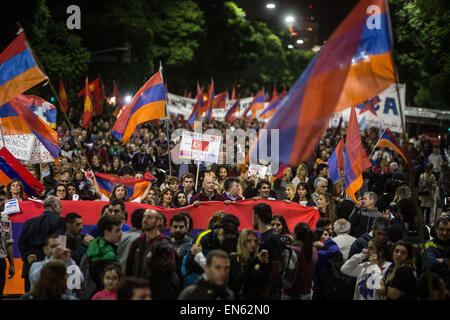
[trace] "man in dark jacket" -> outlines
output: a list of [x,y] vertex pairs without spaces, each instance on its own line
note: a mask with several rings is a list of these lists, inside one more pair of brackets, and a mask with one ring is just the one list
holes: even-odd
[[356,239],[353,243],[351,247],[349,252],[348,259],[350,259],[354,254],[361,253],[363,249],[368,248],[368,244],[371,239],[376,238],[382,240],[387,240],[388,229],[390,225],[388,220],[384,217],[378,217],[373,221],[372,229],[370,233],[366,233]]
[[206,260],[205,272],[198,280],[195,284],[189,286],[180,293],[178,300],[234,300],[234,294],[226,285],[230,268],[230,262],[228,254],[222,250],[214,250],[209,253]]
[[164,222],[161,213],[153,209],[147,209],[144,213],[142,223],[142,228],[143,232],[140,237],[133,241],[130,248],[127,260],[125,274],[128,276],[133,276],[141,278],[145,276],[146,256],[148,250],[155,242],[162,241],[169,242],[170,238],[160,232],[159,225]]
[[64,217],[66,229],[67,242],[66,247],[71,250],[71,256],[78,266],[80,264],[82,256],[86,253],[87,248],[90,242],[94,239],[90,234],[81,235],[83,225],[81,216],[74,212],[70,212]]
[[30,291],[30,285],[28,277],[29,270],[33,262],[44,260],[45,256],[43,249],[49,235],[64,235],[65,231],[65,224],[64,220],[60,215],[62,211],[62,203],[56,196],[50,196],[43,202],[44,211],[42,215],[28,219],[24,224],[19,240],[18,246],[22,257],[23,263],[22,278],[25,278],[25,292]]
[[139,146],[139,152],[138,152],[133,156],[132,160],[132,164],[135,171],[141,172],[145,172],[150,168],[148,167],[153,167],[152,160],[150,154],[146,152],[146,144],[142,142]]
[[371,230],[372,225],[375,218],[379,217],[383,217],[382,213],[381,213],[375,208],[375,204],[377,200],[377,195],[373,192],[366,192],[363,197],[362,202],[363,208],[356,206],[355,207],[349,218],[351,225],[350,235],[357,238]]

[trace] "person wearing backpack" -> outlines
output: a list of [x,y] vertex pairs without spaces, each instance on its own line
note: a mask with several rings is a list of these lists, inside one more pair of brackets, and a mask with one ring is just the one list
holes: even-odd
[[379,294],[378,290],[382,280],[391,263],[387,260],[390,254],[388,243],[386,240],[373,239],[369,241],[368,249],[364,249],[362,253],[355,254],[349,259],[345,263],[341,268],[341,272],[352,277],[357,277],[356,285],[354,291],[354,300],[385,300],[385,297]]
[[317,248],[313,244],[313,233],[308,224],[303,222],[296,224],[294,231],[294,242],[291,247],[297,257],[297,262],[298,264],[295,279],[290,289],[283,289],[282,294],[282,300],[312,300],[312,284],[314,277],[316,265],[318,258]]
[[277,300],[281,300],[282,276],[281,278],[282,273],[283,251],[285,247],[278,232],[274,230],[271,225],[272,217],[272,209],[267,203],[259,203],[253,207],[253,221],[254,229],[260,231],[260,243],[259,247],[260,251],[265,250],[268,252],[269,258],[269,276],[266,280],[266,285],[263,291],[262,296],[263,299]]

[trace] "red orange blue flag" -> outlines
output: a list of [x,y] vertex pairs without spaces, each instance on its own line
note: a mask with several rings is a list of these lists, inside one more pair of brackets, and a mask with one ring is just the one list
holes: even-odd
[[238,98],[234,104],[227,112],[225,116],[225,121],[227,122],[231,122],[236,120],[236,116],[235,115],[238,111],[239,113],[240,105],[240,99]]
[[45,188],[8,150],[4,146],[0,150],[0,181],[3,185],[7,185],[12,179],[18,179],[23,184],[24,188],[24,193],[29,197],[38,197],[42,192]]
[[[34,134],[38,139],[55,159],[58,158],[60,151],[60,147],[57,140],[57,134],[45,121],[31,111],[38,108],[46,101],[38,97],[20,94],[11,100],[6,104],[0,107],[0,115],[3,135],[10,135]],[[56,107],[52,108],[56,111]],[[56,119],[56,113],[54,115]]]
[[112,132],[113,136],[125,144],[130,138],[139,124],[152,120],[164,118],[166,117],[165,87],[162,80],[161,71],[158,71],[144,84],[134,96],[129,104],[125,106],[113,127]]
[[208,123],[211,122],[212,118],[212,111],[214,104],[214,99],[215,95],[214,90],[214,81],[212,80],[208,93],[207,103],[206,110],[207,111],[206,116],[205,118]]
[[267,108],[264,109],[259,116],[260,118],[265,119],[270,119],[270,118],[275,112],[278,106],[279,106],[286,95],[286,91],[284,90],[280,95],[280,96],[272,98],[272,100],[267,107]]
[[379,140],[374,147],[374,148],[379,147],[384,147],[392,149],[405,159],[406,162],[408,162],[405,151],[402,148],[398,143],[395,138],[391,131],[389,129],[385,129],[382,135]]
[[25,32],[21,31],[14,41],[10,43],[6,49],[0,54],[0,105],[3,105],[22,93],[39,83],[47,79],[47,77],[39,68],[33,56],[25,36]]
[[197,83],[197,89],[196,102],[195,104],[192,112],[188,119],[188,122],[191,127],[195,121],[199,119],[203,112],[204,105],[203,92],[198,82]]
[[144,179],[130,178],[124,178],[114,175],[94,172],[95,178],[100,190],[105,196],[110,197],[113,190],[116,184],[124,184],[125,188],[126,188],[128,197],[127,201],[133,200],[143,195],[146,189],[150,183],[156,181],[156,178],[147,172],[144,176]]
[[356,108],[352,107],[347,131],[344,155],[344,174],[345,192],[358,204],[355,194],[361,187],[363,183],[363,171],[372,166],[367,154],[362,145],[359,127],[355,109]]
[[259,110],[264,109],[265,99],[264,89],[262,89],[253,99],[251,103],[247,106],[245,110],[243,111],[242,118],[248,118],[247,114],[250,110],[252,114],[250,119],[254,119],[256,116],[256,111]]
[[[267,133],[268,149],[272,142],[271,129],[279,129],[278,139],[272,143],[279,143],[279,162],[285,162],[291,166],[295,166],[308,159],[328,124],[333,113],[361,103],[383,91],[391,85],[395,80],[392,56],[392,41],[390,21],[387,0],[361,0],[333,33],[322,48],[309,64],[265,126],[267,130],[261,138],[265,138]],[[252,158],[256,159],[257,149],[255,143],[252,148]],[[260,157],[259,160],[270,161],[268,157],[264,159]]]
[[334,184],[339,181],[340,177],[340,173],[344,168],[344,139],[341,139],[337,145],[335,149],[331,155],[328,160],[328,166],[329,176],[333,183]]

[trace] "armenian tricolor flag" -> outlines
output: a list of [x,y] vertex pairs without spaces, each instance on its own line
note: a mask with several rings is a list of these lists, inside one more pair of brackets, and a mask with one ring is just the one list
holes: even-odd
[[206,116],[205,118],[208,123],[211,122],[212,118],[212,111],[214,104],[215,93],[214,92],[214,81],[212,80],[209,90],[208,94],[207,103],[207,108],[206,106],[207,111]]
[[203,113],[204,105],[203,92],[198,82],[197,83],[197,89],[196,102],[195,104],[192,112],[188,119],[188,123],[192,128],[193,123],[200,118]]
[[[271,129],[279,129],[279,140],[272,143],[279,143],[279,161],[288,163],[292,167],[308,159],[328,124],[333,113],[357,105],[378,94],[390,86],[395,80],[392,53],[392,39],[387,0],[361,0],[335,31],[309,64],[287,95],[265,127],[268,139],[268,145],[271,145]],[[371,6],[380,10],[366,12]],[[253,153],[258,152],[254,144],[252,149]],[[271,161],[260,157],[259,161]]]
[[24,187],[25,194],[29,197],[38,197],[45,188],[8,150],[4,146],[0,150],[0,182],[5,186],[13,179],[17,179],[21,181]]
[[335,149],[329,158],[327,163],[328,165],[328,169],[330,178],[334,184],[339,181],[340,177],[340,173],[344,168],[344,160],[343,156],[344,150],[344,141],[342,138],[337,145]]
[[165,90],[160,70],[158,71],[142,86],[132,99],[131,102],[124,107],[113,128],[112,133],[114,137],[120,140],[124,144],[128,141],[139,124],[152,120],[164,118],[166,117],[166,113]]
[[405,159],[406,162],[408,162],[406,155],[404,151],[398,143],[395,138],[391,131],[389,129],[385,129],[385,130],[379,140],[376,144],[374,148],[379,147],[384,147],[392,149]]
[[120,184],[124,184],[127,191],[128,197],[127,201],[133,200],[143,195],[146,189],[151,182],[156,181],[155,177],[148,173],[144,174],[144,179],[128,178],[124,178],[114,175],[95,172],[94,175],[100,190],[105,196],[110,197],[115,185]]
[[240,106],[240,99],[237,99],[237,100],[234,104],[227,112],[225,116],[225,121],[227,122],[231,122],[236,120],[236,115],[235,117],[236,112],[239,112]]
[[262,89],[253,99],[252,101],[247,107],[244,111],[242,115],[242,118],[248,118],[247,115],[250,110],[252,114],[250,118],[251,119],[257,118],[256,117],[256,111],[264,109],[265,99],[264,89]]
[[[54,158],[57,159],[60,152],[60,147],[57,141],[57,133],[39,117],[32,110],[36,111],[45,100],[38,97],[20,94],[4,105],[0,107],[0,115],[3,135],[34,134]],[[56,107],[53,108],[56,112]]]
[[347,132],[344,154],[345,192],[358,204],[355,194],[361,187],[363,183],[363,178],[362,174],[364,170],[371,167],[372,165],[362,145],[355,108],[352,106]]
[[287,167],[285,163],[281,163],[280,167],[279,168],[275,174],[274,174],[272,178],[272,182],[277,179],[282,179],[283,176],[286,171]]
[[47,78],[39,68],[35,60],[32,55],[31,50],[26,40],[25,34],[22,30],[12,43],[0,54],[0,105],[3,105],[11,100],[18,95],[24,92],[39,83],[47,79]]
[[286,91],[285,90],[277,97],[273,97],[267,108],[263,110],[263,111],[259,116],[260,118],[265,119],[270,119],[270,118],[275,112],[277,108],[281,103],[283,99],[286,95]]

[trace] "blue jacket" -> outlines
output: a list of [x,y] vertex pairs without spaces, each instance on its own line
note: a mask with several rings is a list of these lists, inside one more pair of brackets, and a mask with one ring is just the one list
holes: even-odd
[[314,278],[314,290],[316,287],[318,282],[322,277],[323,272],[327,261],[330,260],[337,260],[342,259],[342,255],[336,242],[330,238],[324,243],[323,248],[317,251],[318,255],[318,258],[316,266],[316,270]]

